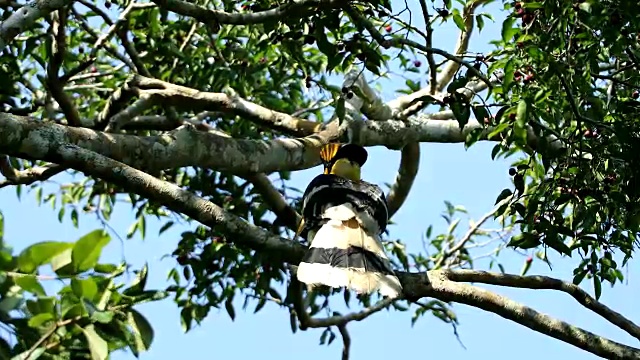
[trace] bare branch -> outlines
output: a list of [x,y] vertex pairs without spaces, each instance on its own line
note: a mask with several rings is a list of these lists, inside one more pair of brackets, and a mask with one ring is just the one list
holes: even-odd
[[[0,152],[11,156],[56,162],[49,153],[62,144],[76,144],[84,148],[126,163],[136,168],[150,170],[196,166],[238,174],[265,173],[306,169],[320,164],[319,148],[332,139],[340,139],[334,122],[328,124],[326,129],[307,137],[290,139],[282,138],[267,140],[234,139],[196,130],[193,126],[183,125],[170,132],[155,136],[139,136],[120,134],[109,134],[85,128],[68,127],[49,122],[43,122],[29,118],[0,112]],[[355,142],[365,146],[385,145],[390,148],[400,149],[409,143],[422,142],[445,143],[463,142],[470,131],[483,128],[477,121],[471,119],[461,131],[456,120],[444,121],[426,120],[407,123],[400,121],[377,121],[355,122],[352,131]],[[535,148],[537,139],[531,130],[529,136],[530,145]],[[561,149],[561,141],[550,139],[548,143]],[[484,133],[490,132],[492,128],[485,128]]]
[[81,126],[82,124],[79,114],[76,107],[71,99],[64,91],[64,83],[60,82],[59,73],[60,69],[63,63],[63,57],[66,51],[65,26],[68,14],[67,9],[63,8],[52,13],[52,17],[50,29],[51,35],[54,39],[51,43],[51,57],[48,63],[47,69],[46,84],[51,95],[59,105],[65,117],[68,124],[72,126]]
[[346,325],[339,325],[337,326],[341,335],[343,339],[343,345],[342,360],[348,360],[349,358],[349,353],[351,341],[350,336],[346,327]]
[[252,183],[255,188],[276,215],[278,219],[290,229],[296,231],[297,227],[301,220],[301,216],[287,203],[282,195],[273,185],[270,179],[264,174],[247,175],[245,178]]
[[394,182],[389,191],[387,198],[389,218],[391,218],[400,208],[404,203],[411,189],[418,172],[420,157],[420,143],[411,143],[402,148],[401,153],[401,159],[398,171]]
[[408,46],[416,49],[428,54],[430,53],[439,55],[447,59],[465,67],[469,70],[469,72],[483,81],[490,87],[492,86],[489,80],[478,70],[473,67],[473,65],[463,60],[461,57],[453,55],[443,50],[426,46],[405,38],[386,38],[376,29],[374,25],[370,22],[361,14],[355,10],[349,7],[345,7],[345,11],[356,24],[366,29],[371,35],[381,46],[402,48],[404,46]]
[[296,136],[306,136],[321,131],[323,124],[293,117],[287,114],[271,110],[246,100],[231,91],[232,94],[204,92],[154,79],[140,76],[134,78],[131,85],[136,87],[139,94],[148,96],[157,103],[168,104],[180,108],[187,108],[191,110],[210,110],[230,113],[241,116],[258,124]]
[[519,276],[507,274],[499,274],[480,271],[460,270],[453,272],[447,273],[447,278],[452,281],[461,282],[475,282],[494,285],[521,288],[556,290],[564,292],[570,295],[583,306],[588,309],[599,315],[608,321],[622,329],[632,336],[640,340],[640,327],[628,319],[596,300],[578,286],[557,279],[544,276]]
[[[421,9],[423,13],[426,29],[426,47],[433,47],[433,43],[432,39],[433,35],[433,30],[427,5],[425,0],[420,0]],[[436,63],[434,59],[433,53],[427,53],[427,58],[429,66],[430,81],[429,84],[429,94],[435,94],[436,92],[438,82],[437,79],[437,67]]]
[[[68,169],[62,166],[54,164],[47,164],[49,165],[35,167],[20,171],[14,170],[14,173],[9,175],[5,173],[0,165],[0,171],[7,179],[0,181],[0,188],[12,185],[29,185],[37,181],[44,181]],[[4,164],[1,160],[0,164]]]
[[44,17],[50,13],[71,3],[71,0],[36,0],[22,7],[12,14],[4,21],[0,22],[0,51],[19,34],[25,31],[35,23],[39,19]]
[[120,186],[129,191],[137,193],[174,211],[182,213],[214,229],[219,229],[227,234],[239,245],[245,245],[254,249],[270,252],[272,256],[288,261],[302,258],[304,247],[299,244],[269,233],[226,211],[215,204],[199,197],[188,191],[182,189],[178,186],[154,177],[124,164],[75,145],[61,145],[52,152],[61,164]]
[[[454,282],[449,278],[458,273],[470,273],[474,271],[454,270],[435,270],[429,272],[425,275],[403,274],[399,276],[405,292],[414,292],[420,296],[430,296],[445,301],[452,301],[476,307],[496,314],[541,333],[573,345],[579,348],[605,358],[612,359],[638,359],[640,355],[640,350],[626,345],[615,342],[580,328],[538,312],[531,308],[499,295],[474,286]],[[419,283],[411,282],[410,278]],[[502,274],[495,274],[497,278]]]
[[312,13],[317,12],[320,7],[326,9],[335,8],[343,4],[343,1],[337,0],[293,0],[285,4],[269,10],[262,11],[251,13],[230,13],[222,11],[207,9],[189,2],[178,0],[152,0],[155,4],[165,9],[176,13],[180,15],[191,17],[205,24],[221,24],[246,25],[257,24],[284,18],[303,18]]
[[[473,32],[474,20],[474,11],[483,1],[474,1],[464,6],[462,14],[462,17],[464,21],[464,31],[460,32],[453,55],[463,56],[467,51],[469,45],[469,41]],[[437,81],[437,91],[443,91],[445,88],[453,78],[460,68],[460,63],[455,61],[449,60],[446,64]]]

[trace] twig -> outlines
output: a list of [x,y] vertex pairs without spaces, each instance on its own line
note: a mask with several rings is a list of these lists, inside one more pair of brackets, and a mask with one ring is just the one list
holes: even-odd
[[340,333],[343,339],[343,343],[342,360],[348,360],[349,358],[349,352],[350,348],[351,340],[350,336],[346,327],[346,325],[342,324],[344,325],[339,325],[337,326]]
[[[427,53],[427,58],[429,66],[430,79],[429,86],[429,94],[435,94],[437,89],[438,84],[437,77],[437,66],[433,57],[433,53]],[[433,37],[433,29],[431,24],[430,17],[427,5],[425,0],[420,0],[420,3],[424,18],[426,29],[426,47],[433,47],[432,35]]]
[[47,165],[35,167],[19,171],[15,171],[13,179],[8,177],[7,179],[0,182],[0,188],[12,185],[29,185],[37,181],[44,181],[66,170],[66,167],[55,164],[49,164]]
[[499,210],[500,206],[505,202],[502,201],[490,211],[484,215],[474,224],[469,229],[455,245],[448,250],[444,252],[433,268],[438,269],[443,265],[446,260],[458,251],[462,249],[465,245],[484,223]]

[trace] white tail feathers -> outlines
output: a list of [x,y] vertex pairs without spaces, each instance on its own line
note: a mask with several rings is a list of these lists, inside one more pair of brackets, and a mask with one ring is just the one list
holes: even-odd
[[366,231],[358,213],[348,204],[328,208],[322,216],[329,221],[316,231],[309,231],[309,238],[312,245],[297,269],[297,278],[308,285],[325,285],[336,288],[341,287],[346,287],[360,293],[371,293],[377,290],[382,296],[397,297],[402,291],[401,284],[393,272],[378,235]]

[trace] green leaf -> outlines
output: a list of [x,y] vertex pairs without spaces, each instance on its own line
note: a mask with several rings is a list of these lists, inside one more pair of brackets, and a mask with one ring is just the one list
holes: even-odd
[[594,275],[593,279],[594,287],[594,291],[596,300],[599,300],[602,291],[600,278],[599,277]]
[[573,280],[573,284],[575,285],[579,285],[587,274],[589,272],[586,270],[581,270],[574,276]]
[[128,314],[128,323],[132,330],[134,335],[135,344],[136,350],[138,353],[146,351],[149,349],[153,341],[154,335],[154,331],[147,319],[141,314],[137,311],[132,308]]
[[290,314],[290,325],[292,332],[292,333],[296,333],[298,328],[298,324],[295,312],[291,311]]
[[95,322],[106,324],[109,324],[113,319],[115,314],[111,311],[96,311],[91,314],[90,319]]
[[536,247],[540,245],[541,243],[538,237],[530,233],[521,233],[513,236],[507,245],[507,246],[512,247],[523,249],[527,249]]
[[84,298],[88,300],[93,301],[98,293],[98,287],[96,283],[92,278],[82,279],[73,278],[71,281],[71,287],[74,294],[79,298]]
[[494,205],[499,203],[500,202],[513,194],[513,192],[509,189],[503,189],[499,195],[498,196],[494,204]]
[[46,322],[54,319],[54,318],[53,314],[49,313],[40,313],[30,318],[28,322],[28,326],[33,328],[37,328],[41,326],[46,323]]
[[570,248],[556,236],[546,236],[543,240],[544,243],[557,251],[570,257],[571,257],[572,253]]
[[457,8],[452,11],[453,19],[456,25],[461,31],[465,31],[465,25],[464,20],[461,15],[458,9]]
[[89,325],[82,329],[87,341],[90,352],[92,360],[106,360],[109,352],[107,343],[95,330],[94,325]]
[[467,124],[471,114],[470,107],[468,103],[461,101],[457,100],[452,103],[450,107],[458,123],[461,130]]
[[163,225],[159,230],[158,236],[159,235],[160,235],[167,230],[172,226],[174,225],[174,222],[172,221],[168,221],[167,223],[163,224]]
[[149,264],[145,263],[130,287],[122,292],[123,294],[131,296],[137,295],[143,292],[146,285],[148,272],[148,265]]
[[55,256],[51,261],[51,266],[53,270],[59,275],[72,275],[76,273],[73,271],[72,260],[72,248],[70,247],[61,253]]
[[24,249],[18,257],[18,267],[20,272],[25,273],[33,273],[38,267],[51,261],[55,256],[72,247],[72,243],[49,241],[45,241],[34,244]]
[[529,270],[531,266],[532,262],[533,261],[529,261],[529,259],[526,259],[521,270],[520,276],[525,276]]
[[15,284],[22,288],[24,290],[32,293],[39,296],[46,296],[46,292],[40,283],[35,276],[31,275],[23,275],[21,276],[15,276],[13,277]]
[[527,131],[528,107],[527,102],[523,99],[521,99],[518,104],[516,112],[516,119],[514,129],[514,133],[518,144],[525,145],[527,140]]
[[232,298],[228,298],[225,302],[225,308],[232,321],[234,321],[235,317],[235,311],[232,302]]
[[345,99],[344,97],[340,97],[337,102],[336,113],[336,114],[338,118],[338,123],[341,124],[344,120],[346,114],[345,103]]
[[71,256],[74,270],[78,272],[86,271],[94,267],[98,261],[102,250],[110,241],[110,236],[104,230],[98,229],[100,230],[95,230],[87,234],[78,240],[75,244]]
[[516,18],[512,17],[509,17],[503,22],[502,27],[501,34],[503,42],[507,43],[507,44],[511,43],[514,35],[520,31],[520,29],[516,27],[514,29],[513,25],[514,25],[516,21]]

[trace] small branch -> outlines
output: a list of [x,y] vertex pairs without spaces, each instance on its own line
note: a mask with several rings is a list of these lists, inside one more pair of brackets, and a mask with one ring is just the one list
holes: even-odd
[[362,321],[373,314],[390,306],[393,302],[398,300],[398,298],[386,298],[371,306],[366,308],[359,312],[355,312],[344,315],[338,315],[320,319],[308,317],[305,321],[306,321],[305,325],[310,328],[317,328],[335,326],[345,325],[349,322],[354,321]]
[[446,260],[454,254],[462,249],[465,245],[485,222],[498,211],[505,201],[503,200],[496,205],[493,209],[484,215],[479,219],[477,223],[473,224],[469,229],[455,245],[448,250],[443,253],[442,256],[433,267],[435,269],[439,269],[443,265]]
[[200,110],[219,111],[237,115],[269,128],[275,129],[287,134],[297,136],[305,136],[322,130],[323,124],[293,117],[287,114],[274,111],[243,99],[233,92],[230,94],[205,92],[146,77],[136,76],[131,84],[137,88],[138,93],[147,95],[157,103],[168,104],[180,108],[187,108],[191,110]]
[[4,49],[14,38],[29,28],[39,19],[44,17],[50,13],[73,2],[70,0],[36,0],[24,5],[12,14],[4,21],[0,22],[0,51]]
[[287,203],[282,195],[273,185],[270,179],[264,174],[255,174],[251,175],[245,176],[246,180],[250,181],[256,190],[262,197],[271,210],[276,214],[277,218],[291,230],[296,231],[297,227],[301,220],[301,216]]
[[346,327],[346,325],[337,325],[338,329],[343,339],[343,343],[342,360],[349,360],[349,355],[351,340],[350,336]]
[[[464,22],[464,31],[460,32],[455,48],[454,53],[455,55],[460,56],[464,55],[468,49],[470,39],[473,32],[474,20],[474,11],[483,1],[474,1],[464,7],[462,15]],[[437,91],[443,91],[456,74],[460,68],[460,62],[449,60],[446,64],[444,69],[437,80]]]
[[48,165],[36,167],[20,171],[13,170],[14,172],[12,177],[6,175],[1,167],[0,171],[7,179],[0,181],[0,188],[12,185],[29,185],[37,181],[44,181],[66,170],[68,168],[54,164],[48,164]]
[[[428,53],[427,56],[429,67],[430,80],[429,85],[429,94],[435,94],[437,89],[438,84],[437,77],[437,66],[434,58],[433,53]],[[426,29],[426,47],[433,47],[433,43],[432,38],[433,34],[433,30],[427,5],[425,0],[420,0],[420,3],[424,18]]]
[[481,271],[463,270],[459,270],[452,272],[448,272],[446,276],[449,280],[457,282],[474,282],[500,286],[505,286],[519,288],[538,289],[557,290],[569,294],[584,307],[592,311],[637,339],[640,339],[640,327],[628,319],[598,301],[583,290],[579,286],[556,279],[544,276],[519,276],[507,274],[500,274]]
[[416,49],[428,54],[430,53],[439,55],[468,69],[470,73],[477,77],[487,84],[488,87],[492,87],[490,81],[478,70],[473,67],[473,65],[465,61],[460,57],[439,49],[425,46],[409,39],[396,37],[392,38],[386,38],[375,28],[376,27],[357,11],[347,6],[343,9],[356,24],[365,28],[379,45],[388,45],[394,47],[401,48],[404,46],[408,46]]
[[64,91],[64,84],[60,80],[59,74],[63,61],[63,57],[66,51],[65,27],[68,14],[67,9],[63,8],[52,13],[52,19],[50,29],[52,40],[50,49],[51,55],[47,68],[46,84],[51,95],[58,104],[65,117],[67,123],[71,126],[82,126],[81,119],[76,107],[70,97]]
[[634,360],[640,358],[640,350],[626,345],[615,342],[537,311],[531,308],[481,288],[465,284],[453,282],[449,277],[456,273],[465,273],[470,271],[458,270],[454,271],[445,270],[441,271],[430,271],[426,277],[429,285],[423,293],[431,293],[433,297],[445,301],[452,301],[468,305],[494,313],[543,334],[557,339],[599,356],[609,359],[625,359]]
[[165,9],[180,15],[191,17],[202,23],[211,24],[252,25],[287,18],[303,18],[322,9],[327,9],[336,8],[344,3],[339,0],[293,0],[285,4],[272,9],[253,13],[230,13],[222,11],[207,9],[189,2],[178,0],[152,0],[156,4]]

